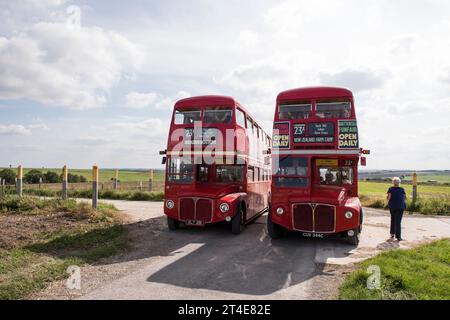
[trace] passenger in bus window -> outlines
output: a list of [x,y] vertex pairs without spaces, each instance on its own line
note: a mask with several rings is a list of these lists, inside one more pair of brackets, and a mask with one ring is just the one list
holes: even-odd
[[350,118],[350,114],[351,112],[349,107],[347,107],[343,110],[342,117],[343,118]]
[[334,176],[330,169],[328,169],[325,175],[325,183],[328,184],[333,184]]

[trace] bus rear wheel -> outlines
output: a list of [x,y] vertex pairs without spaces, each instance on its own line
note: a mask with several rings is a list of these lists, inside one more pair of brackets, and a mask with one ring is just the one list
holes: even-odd
[[284,231],[281,226],[280,226],[272,221],[270,217],[270,213],[269,211],[267,223],[267,228],[269,236],[273,239],[277,239],[281,237],[282,237]]
[[242,208],[239,208],[238,211],[232,219],[231,222],[231,228],[232,234],[240,234],[243,229],[243,213]]
[[180,221],[177,220],[169,217],[167,217],[167,222],[169,230],[173,231],[179,229]]

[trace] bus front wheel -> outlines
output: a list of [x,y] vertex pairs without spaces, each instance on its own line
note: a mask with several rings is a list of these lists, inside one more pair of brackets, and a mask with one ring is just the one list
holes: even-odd
[[360,236],[360,232],[359,227],[355,229],[353,229],[353,235],[351,236],[347,236],[347,240],[349,243],[350,244],[356,246],[359,244]]
[[167,222],[169,230],[173,231],[179,229],[180,221],[174,219],[169,217],[167,217]]
[[276,224],[271,220],[270,216],[270,212],[269,211],[267,223],[267,228],[269,235],[272,239],[277,239],[283,236],[283,231],[282,227]]
[[233,234],[240,234],[243,229],[243,213],[242,208],[239,208],[238,211],[232,219],[231,222],[231,230]]

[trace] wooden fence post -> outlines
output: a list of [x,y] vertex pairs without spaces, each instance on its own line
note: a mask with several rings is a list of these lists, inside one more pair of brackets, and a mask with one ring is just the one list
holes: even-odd
[[148,191],[151,192],[153,188],[153,182],[154,174],[153,169],[150,169],[149,174],[149,178]]
[[18,196],[22,197],[23,193],[23,169],[21,165],[19,165],[17,169],[17,174],[16,187]]
[[3,196],[4,192],[3,183],[3,180],[0,176],[0,181],[1,193]]
[[62,184],[62,198],[65,200],[69,199],[68,198],[68,170],[67,165],[64,165],[63,167]]
[[118,180],[119,172],[117,168],[115,171],[115,176],[113,182],[113,189],[116,190],[118,186]]
[[99,169],[97,165],[94,165],[92,169],[93,191],[92,189],[92,207],[93,209],[97,209],[98,203],[98,185],[99,173]]
[[417,199],[417,174],[415,171],[413,174],[413,187],[412,192],[413,190],[412,197],[412,202],[415,203]]

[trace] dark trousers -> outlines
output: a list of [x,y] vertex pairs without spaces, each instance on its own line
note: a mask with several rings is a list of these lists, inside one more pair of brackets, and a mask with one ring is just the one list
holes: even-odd
[[390,209],[391,219],[390,230],[390,234],[395,236],[397,239],[401,239],[401,223],[403,215],[404,210],[402,209]]

